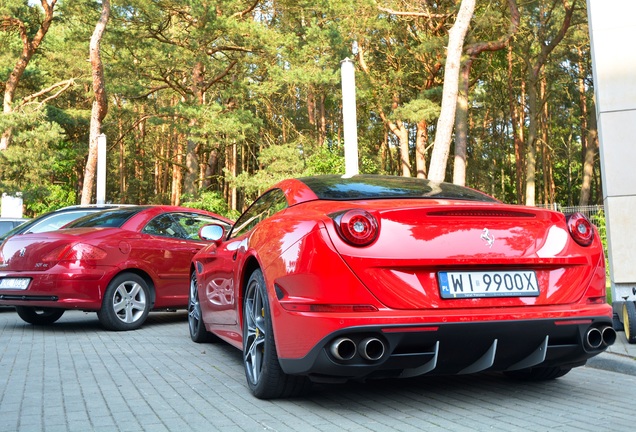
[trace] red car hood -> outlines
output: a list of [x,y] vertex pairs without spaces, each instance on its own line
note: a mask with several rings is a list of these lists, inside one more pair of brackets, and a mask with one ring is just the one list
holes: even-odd
[[[354,247],[344,242],[338,235],[333,224],[326,225],[337,250],[352,270],[375,296],[388,307],[396,309],[493,306],[538,305],[573,303],[580,299],[584,291],[580,289],[596,282],[594,286],[605,285],[604,255],[598,236],[590,247],[579,246],[570,236],[563,214],[531,208],[495,204],[447,203],[436,201],[434,205],[405,207],[402,201],[399,208],[371,203],[367,206],[361,206],[376,216],[380,225],[379,235],[376,241],[368,247]],[[442,271],[511,271],[532,269],[536,274],[541,294],[534,297],[515,297],[442,299],[437,274]]]

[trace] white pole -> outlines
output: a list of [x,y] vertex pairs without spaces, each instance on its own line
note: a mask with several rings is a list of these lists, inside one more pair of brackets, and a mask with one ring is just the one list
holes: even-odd
[[97,205],[105,203],[106,175],[106,144],[107,142],[105,134],[100,134],[98,137],[97,178],[96,187],[96,201]]
[[354,64],[349,58],[345,58],[341,63],[341,73],[343,104],[343,129],[345,157],[345,173],[344,177],[351,177],[359,173],[358,162],[357,116],[356,111],[355,76],[355,71]]

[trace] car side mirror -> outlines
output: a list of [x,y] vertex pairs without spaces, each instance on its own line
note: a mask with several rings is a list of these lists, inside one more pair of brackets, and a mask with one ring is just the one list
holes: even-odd
[[204,225],[200,230],[199,233],[200,238],[204,240],[216,242],[220,240],[224,237],[225,231],[224,227],[220,225],[214,224]]

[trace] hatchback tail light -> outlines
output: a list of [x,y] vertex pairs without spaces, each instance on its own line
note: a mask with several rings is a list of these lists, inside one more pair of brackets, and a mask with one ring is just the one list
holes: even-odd
[[566,219],[569,231],[573,239],[581,246],[589,246],[592,242],[594,238],[594,229],[592,224],[584,214],[577,212],[567,216]]
[[73,262],[92,263],[104,259],[107,254],[105,251],[97,247],[83,243],[76,243],[74,244],[64,245],[53,250],[43,257],[42,262],[49,263],[53,265],[60,262]]
[[366,211],[358,209],[353,209],[336,215],[333,218],[339,235],[348,243],[355,246],[366,246],[370,244],[376,239],[379,230],[377,220],[373,215]]

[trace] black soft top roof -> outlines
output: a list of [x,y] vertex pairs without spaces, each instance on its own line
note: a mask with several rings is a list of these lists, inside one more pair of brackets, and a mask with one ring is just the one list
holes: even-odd
[[327,175],[323,176],[305,177],[299,179],[313,191],[320,200],[347,200],[370,199],[405,198],[422,198],[464,200],[486,202],[498,202],[497,200],[481,192],[468,188],[448,183],[439,183],[424,179],[408,177],[372,175],[358,175],[347,178],[336,175]]

